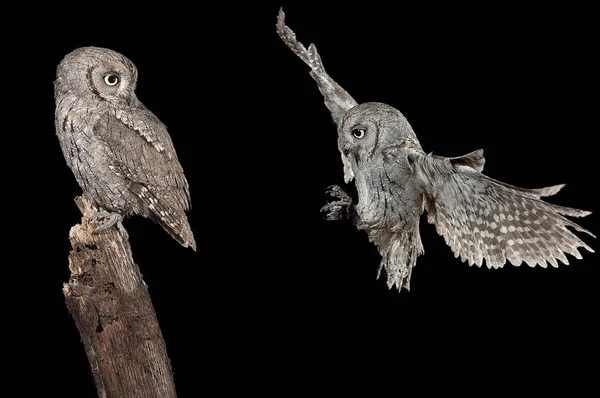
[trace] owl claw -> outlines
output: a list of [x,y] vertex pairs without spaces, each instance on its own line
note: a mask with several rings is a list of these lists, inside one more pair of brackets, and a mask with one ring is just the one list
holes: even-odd
[[350,204],[352,203],[352,199],[337,185],[332,185],[327,188],[326,194],[328,194],[335,197],[340,199],[341,200],[346,200],[350,202]]
[[103,211],[93,213],[89,218],[93,220],[101,223],[100,219],[105,219],[107,220],[100,225],[94,229],[94,232],[100,232],[110,228],[116,224],[121,222],[124,217],[117,213],[111,213]]
[[340,187],[336,185],[332,185],[327,189],[326,193],[334,197],[340,199],[335,201],[330,202],[321,208],[320,212],[328,212],[325,218],[329,221],[337,220],[341,220],[350,218],[352,207],[352,200]]

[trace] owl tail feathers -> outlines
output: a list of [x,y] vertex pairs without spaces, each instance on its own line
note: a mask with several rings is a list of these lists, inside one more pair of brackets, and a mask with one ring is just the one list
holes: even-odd
[[402,286],[409,292],[412,269],[416,264],[418,256],[424,253],[419,231],[418,222],[414,228],[393,233],[389,238],[388,242],[379,246],[382,259],[378,271],[377,279],[381,276],[381,271],[384,270],[387,275],[387,286],[391,290],[395,285],[400,293]]
[[195,239],[192,232],[190,227],[186,220],[184,227],[179,233],[173,233],[171,234],[182,246],[191,248],[197,252]]
[[180,216],[175,219],[171,219],[166,221],[161,217],[151,213],[150,217],[153,221],[162,226],[164,230],[168,233],[178,242],[184,247],[189,247],[196,251],[196,243],[186,215],[183,211]]

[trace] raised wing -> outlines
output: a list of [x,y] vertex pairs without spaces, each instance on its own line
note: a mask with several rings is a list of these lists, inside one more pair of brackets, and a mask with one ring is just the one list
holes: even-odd
[[[338,125],[346,112],[358,104],[349,94],[326,73],[320,57],[314,44],[310,44],[307,50],[302,43],[297,40],[295,33],[285,24],[285,13],[280,8],[277,21],[277,33],[290,49],[308,65],[311,69],[310,75],[315,80],[320,91],[324,98],[325,105],[329,110],[334,121]],[[344,178],[346,183],[350,182],[354,177],[350,163],[344,154],[341,154],[342,161],[344,166]]]
[[320,57],[314,44],[310,44],[307,50],[297,39],[295,34],[285,23],[285,14],[282,9],[279,12],[277,23],[277,32],[281,38],[295,54],[303,60],[311,69],[310,75],[315,80],[335,123],[338,125],[342,117],[347,111],[358,104],[349,94],[326,73]]

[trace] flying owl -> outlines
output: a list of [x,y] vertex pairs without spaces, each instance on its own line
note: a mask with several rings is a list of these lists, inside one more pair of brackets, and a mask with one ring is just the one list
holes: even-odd
[[56,132],[66,161],[82,190],[108,220],[100,229],[108,227],[128,215],[139,215],[149,218],[158,224],[183,246],[196,249],[196,243],[186,216],[191,204],[188,184],[165,125],[137,99],[135,92],[138,74],[135,65],[123,55],[109,49],[94,47],[82,47],[66,55],[58,66],[55,87],[56,110],[55,115]]
[[327,74],[314,44],[306,48],[297,40],[293,31],[285,25],[285,14],[280,10],[276,27],[280,38],[311,68],[310,75],[315,80],[338,129],[338,145],[344,169],[345,183],[355,180],[359,202],[354,206],[350,197],[338,186],[330,187],[329,193],[339,199],[324,206],[328,220],[353,217],[358,228],[365,231],[382,256],[378,274],[385,270],[388,288],[409,289],[412,269],[423,250],[419,230],[420,217],[426,211],[428,223],[433,224],[457,257],[481,267],[484,261],[488,268],[500,268],[508,261],[515,266],[524,262],[531,266],[558,266],[557,260],[568,265],[565,252],[580,260],[579,246],[593,253],[591,248],[566,227],[595,236],[564,216],[583,217],[591,212],[553,205],[540,199],[555,194],[565,185],[559,185],[538,189],[524,189],[495,180],[482,174],[484,163],[483,150],[478,150],[463,156],[452,158],[431,155],[424,152],[409,122],[399,111],[388,105],[374,102],[359,104]]

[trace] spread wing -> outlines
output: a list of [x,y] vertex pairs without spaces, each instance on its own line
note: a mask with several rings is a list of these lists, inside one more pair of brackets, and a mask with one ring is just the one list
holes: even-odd
[[[320,91],[324,98],[325,105],[329,110],[334,121],[338,125],[346,112],[358,104],[342,87],[329,76],[325,70],[320,57],[314,44],[310,44],[307,48],[297,40],[295,33],[285,24],[285,14],[282,9],[279,12],[276,26],[278,35],[294,53],[306,63],[311,69],[310,75],[315,80]],[[344,169],[345,183],[350,182],[354,177],[350,163],[345,155],[341,154]]]
[[293,52],[305,62],[311,69],[310,75],[315,80],[335,123],[338,124],[345,112],[358,104],[339,84],[338,84],[329,76],[325,70],[320,57],[314,44],[310,44],[307,50],[302,43],[298,41],[295,34],[285,23],[285,13],[280,9],[277,22],[277,33]]
[[568,265],[565,253],[581,258],[578,248],[582,247],[593,253],[593,250],[567,227],[595,236],[564,216],[581,217],[591,213],[586,211],[563,207],[547,203],[541,197],[553,195],[561,189],[563,185],[539,189],[522,189],[490,178],[478,172],[483,166],[483,162],[473,156],[475,152],[460,158],[447,158],[427,156],[420,154],[413,155],[415,176],[423,185],[425,193],[425,208],[428,214],[428,221],[436,226],[438,233],[442,235],[457,257],[464,261],[481,266],[484,258],[488,267],[498,268],[503,266],[508,259],[514,266],[525,262],[530,266],[540,265],[547,268],[547,262],[557,268],[557,259]]
[[147,109],[141,107],[105,113],[94,125],[94,131],[110,150],[108,152],[112,158],[110,168],[120,177],[128,181],[130,190],[141,200],[144,208],[140,212],[159,224],[177,240],[185,246],[195,247],[194,238],[187,220],[186,212],[190,209],[191,204],[188,183],[177,157],[170,137],[165,126]]

